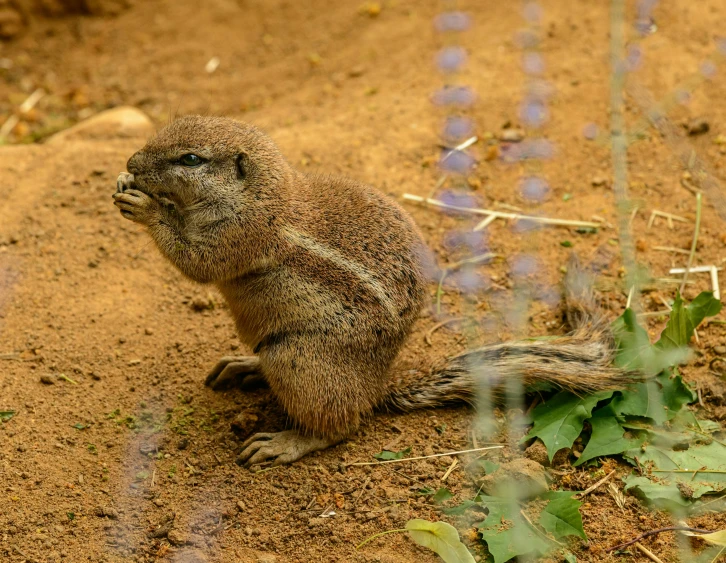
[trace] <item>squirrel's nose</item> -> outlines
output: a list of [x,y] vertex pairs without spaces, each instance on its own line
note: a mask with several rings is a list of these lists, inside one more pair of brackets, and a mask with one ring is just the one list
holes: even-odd
[[140,151],[130,157],[127,163],[127,171],[130,173],[135,175],[140,173],[141,170],[140,165]]

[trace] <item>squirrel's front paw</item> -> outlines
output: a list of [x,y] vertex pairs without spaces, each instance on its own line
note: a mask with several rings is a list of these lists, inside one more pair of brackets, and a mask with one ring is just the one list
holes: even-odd
[[117,192],[113,195],[114,203],[119,209],[124,217],[135,222],[147,225],[151,223],[159,214],[159,203],[145,193],[133,188],[133,175],[123,173],[119,175],[117,182]]

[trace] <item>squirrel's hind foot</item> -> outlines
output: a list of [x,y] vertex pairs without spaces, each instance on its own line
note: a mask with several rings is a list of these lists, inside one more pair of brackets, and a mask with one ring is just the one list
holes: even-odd
[[260,368],[260,362],[258,356],[226,356],[221,358],[211,371],[205,380],[205,384],[215,390],[232,386],[233,382],[236,386],[247,388],[256,385],[263,384],[265,381]]
[[291,430],[273,433],[256,433],[243,443],[243,450],[237,459],[235,463],[248,467],[271,459],[273,466],[291,463],[314,451],[322,450],[335,444],[341,440],[327,439],[301,435],[296,431]]

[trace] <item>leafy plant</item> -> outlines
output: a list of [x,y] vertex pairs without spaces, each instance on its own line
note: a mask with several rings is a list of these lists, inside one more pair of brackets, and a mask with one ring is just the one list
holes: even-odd
[[578,397],[568,392],[560,392],[533,411],[533,428],[524,440],[539,437],[547,447],[550,460],[559,449],[571,447],[584,428],[584,421],[589,421],[592,429],[589,444],[577,464],[597,456],[623,453],[632,443],[624,438],[625,430],[621,424],[628,416],[649,419],[658,425],[674,418],[686,404],[696,399],[694,394],[671,369],[689,356],[688,344],[696,327],[704,318],[719,313],[721,305],[710,292],[704,292],[686,307],[678,295],[674,303],[669,321],[657,343],[651,345],[646,332],[638,323],[632,310],[628,309],[612,325],[618,349],[615,363],[624,369],[639,370],[651,378],[635,385],[627,393],[607,391],[584,397]]
[[[624,369],[641,371],[648,379],[622,391],[607,391],[580,398],[563,390],[533,411],[533,428],[524,439],[540,438],[545,445],[550,461],[560,449],[570,448],[581,435],[586,445],[574,466],[579,466],[601,456],[620,455],[643,470],[647,476],[632,476],[626,480],[626,490],[632,490],[658,506],[689,506],[702,495],[719,491],[726,487],[726,446],[711,435],[720,429],[716,423],[697,420],[685,407],[696,399],[696,395],[682,380],[675,367],[690,356],[688,345],[698,324],[721,311],[721,303],[709,292],[703,292],[687,306],[678,295],[673,305],[669,320],[658,341],[651,345],[646,331],[638,323],[633,311],[628,309],[612,324],[618,350],[615,363]],[[586,422],[591,432],[583,434]]]

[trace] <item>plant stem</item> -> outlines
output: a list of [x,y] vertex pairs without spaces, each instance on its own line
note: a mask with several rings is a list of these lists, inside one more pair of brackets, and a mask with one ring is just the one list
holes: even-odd
[[684,274],[683,280],[680,286],[679,293],[682,294],[688,278],[688,275],[691,269],[696,250],[700,227],[702,204],[702,193],[696,193],[696,220],[694,229],[694,233],[688,259],[687,265]]
[[626,277],[626,287],[635,287],[635,301],[633,309],[638,312],[638,300],[639,296],[634,248],[630,228],[630,219],[631,203],[628,192],[628,171],[627,156],[628,144],[624,114],[624,93],[626,69],[625,64],[624,9],[625,0],[612,0],[610,20],[610,49],[611,63],[610,86],[610,119],[611,147],[613,171],[613,188],[618,216],[618,227],[623,265]]

